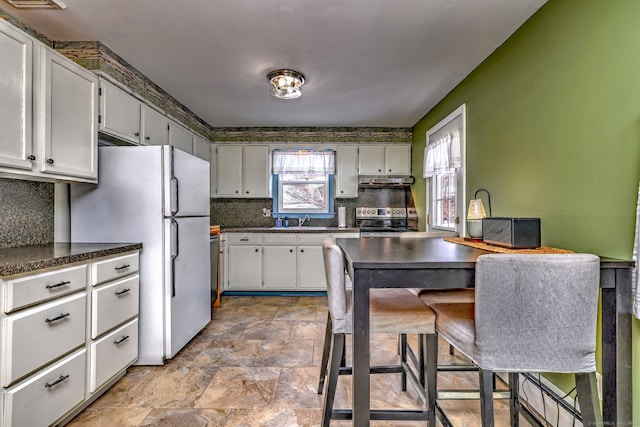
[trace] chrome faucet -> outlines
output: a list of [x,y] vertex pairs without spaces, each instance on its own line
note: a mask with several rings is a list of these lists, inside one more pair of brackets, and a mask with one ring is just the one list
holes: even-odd
[[298,218],[299,223],[298,226],[302,226],[306,224],[310,221],[310,219],[308,215],[306,215],[302,218]]

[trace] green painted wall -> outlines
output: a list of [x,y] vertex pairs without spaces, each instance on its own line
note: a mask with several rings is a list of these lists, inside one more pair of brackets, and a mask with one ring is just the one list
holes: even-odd
[[[528,21],[421,120],[415,125],[413,135],[413,170],[417,180],[413,190],[424,229],[425,181],[421,177],[423,152],[427,130],[464,102],[467,107],[467,197],[480,187],[491,191],[493,216],[528,216],[541,218],[543,244],[618,258],[630,258],[632,254],[640,159],[640,0],[551,0]],[[634,420],[640,420],[640,366],[634,365]],[[637,320],[634,324],[634,361],[640,342],[640,329]]]

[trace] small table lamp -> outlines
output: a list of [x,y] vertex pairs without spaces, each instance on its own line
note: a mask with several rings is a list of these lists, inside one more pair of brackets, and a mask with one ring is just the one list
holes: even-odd
[[474,199],[470,200],[467,218],[467,231],[470,238],[475,239],[482,239],[482,219],[487,217],[482,200],[478,198],[478,193],[481,191],[485,191],[488,196],[489,209],[491,215],[491,206],[490,195],[488,191],[483,189],[478,189],[474,195]]

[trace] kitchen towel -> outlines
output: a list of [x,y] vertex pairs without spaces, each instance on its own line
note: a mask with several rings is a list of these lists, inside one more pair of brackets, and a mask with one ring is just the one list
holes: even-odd
[[344,206],[340,206],[339,208],[338,206],[338,227],[341,228],[346,228],[346,209]]

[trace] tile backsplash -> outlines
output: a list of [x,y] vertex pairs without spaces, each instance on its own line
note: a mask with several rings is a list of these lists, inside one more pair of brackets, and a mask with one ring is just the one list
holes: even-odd
[[[211,200],[210,205],[211,216],[210,221],[212,225],[219,225],[223,228],[254,227],[270,227],[275,226],[275,219],[270,217],[264,218],[262,214],[262,208],[273,209],[272,199],[245,199],[220,198]],[[413,201],[409,190],[401,189],[360,189],[358,198],[336,199],[335,206],[346,206],[346,227],[355,227],[355,209],[360,206],[375,207],[398,207],[413,206]],[[324,227],[338,227],[337,215],[331,219],[312,219],[310,225]]]
[[51,183],[0,178],[0,247],[4,248],[28,245],[50,243],[54,241],[54,209],[55,204],[54,193],[54,184]]

